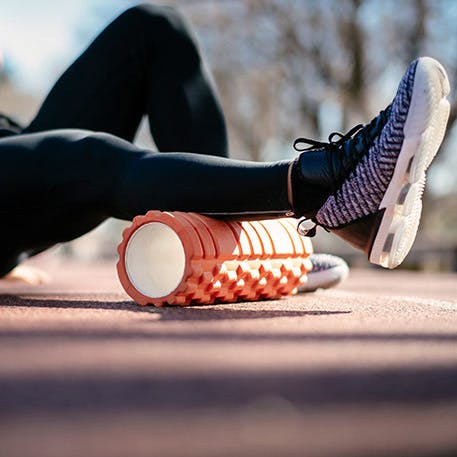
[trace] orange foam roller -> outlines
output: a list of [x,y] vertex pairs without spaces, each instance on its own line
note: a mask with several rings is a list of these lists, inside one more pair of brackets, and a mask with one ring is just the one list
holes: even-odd
[[150,211],[146,215],[135,217],[131,226],[124,230],[123,239],[118,248],[119,258],[117,269],[120,281],[127,293],[140,305],[152,304],[156,306],[171,305],[207,304],[217,302],[229,302],[250,300],[273,299],[296,292],[297,287],[306,282],[306,274],[312,267],[308,257],[312,251],[311,241],[298,235],[295,220],[281,219],[261,221],[220,221],[194,213]]

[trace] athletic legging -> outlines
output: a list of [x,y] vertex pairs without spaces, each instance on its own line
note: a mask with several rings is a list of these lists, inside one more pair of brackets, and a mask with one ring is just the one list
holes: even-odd
[[[18,133],[0,138],[0,210],[2,250],[0,254],[0,275],[6,274],[22,259],[48,248],[57,243],[71,240],[89,231],[111,216],[128,220],[151,209],[193,211],[224,217],[243,217],[245,212],[255,216],[283,214],[290,209],[287,196],[287,173],[289,162],[257,163],[227,159],[227,137],[224,117],[210,78],[193,35],[182,16],[173,8],[144,5],[129,9],[110,24],[58,80],[30,125]],[[151,133],[159,150],[165,154],[139,148],[131,143],[145,113],[149,119]]]

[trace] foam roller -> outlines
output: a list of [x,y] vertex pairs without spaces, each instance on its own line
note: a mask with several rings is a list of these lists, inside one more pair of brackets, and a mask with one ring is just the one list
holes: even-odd
[[306,282],[306,274],[312,267],[309,257],[312,251],[311,241],[298,235],[295,221],[287,218],[262,221],[220,221],[194,213],[149,211],[146,215],[135,217],[131,226],[124,230],[122,241],[118,247],[119,258],[117,269],[120,281],[128,295],[140,305],[151,304],[155,306],[201,304],[268,299],[274,299],[296,292],[297,287]]

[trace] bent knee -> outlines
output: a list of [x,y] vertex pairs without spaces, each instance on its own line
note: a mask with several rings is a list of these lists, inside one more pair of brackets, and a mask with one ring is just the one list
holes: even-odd
[[172,6],[166,5],[155,5],[147,3],[131,7],[121,14],[118,19],[122,19],[134,21],[137,26],[141,27],[145,26],[146,28],[159,27],[164,31],[183,33],[189,33],[190,28],[188,23],[184,16],[179,10]]
[[124,21],[129,24],[128,29],[141,36],[145,37],[151,43],[160,43],[160,46],[154,46],[154,53],[160,52],[168,61],[169,58],[179,60],[184,56],[189,64],[200,62],[200,55],[196,39],[191,27],[182,13],[177,9],[171,6],[156,5],[148,4],[140,4],[125,11],[117,20]]

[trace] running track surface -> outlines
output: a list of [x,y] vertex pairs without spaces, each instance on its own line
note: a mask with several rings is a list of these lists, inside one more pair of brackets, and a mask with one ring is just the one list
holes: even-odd
[[214,457],[231,456],[402,456],[457,456],[457,275],[355,270],[348,281],[338,288],[276,301],[195,307],[158,309],[135,306],[121,289],[112,263],[90,265],[52,260],[43,263],[54,279],[45,286],[20,286],[0,282],[0,453],[1,457],[106,456]]

